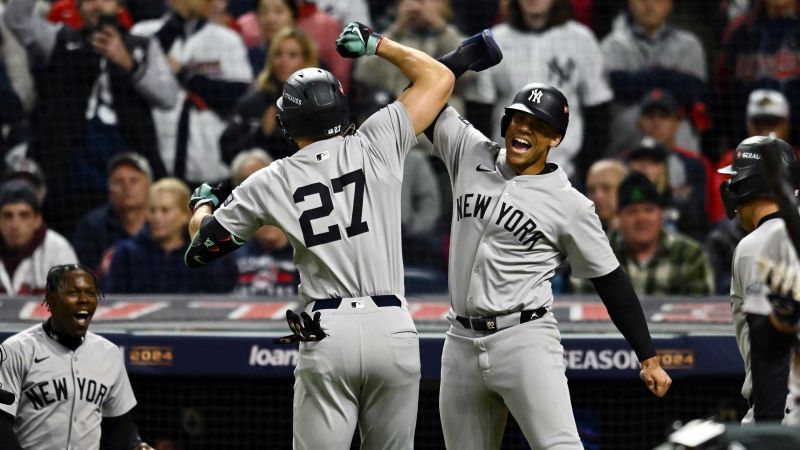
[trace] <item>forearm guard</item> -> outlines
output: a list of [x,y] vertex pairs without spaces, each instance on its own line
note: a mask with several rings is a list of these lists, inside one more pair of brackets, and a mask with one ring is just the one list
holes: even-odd
[[188,268],[198,268],[215,260],[239,248],[245,241],[239,239],[229,232],[212,216],[206,216],[203,220],[200,229],[193,239],[185,254],[184,261]]

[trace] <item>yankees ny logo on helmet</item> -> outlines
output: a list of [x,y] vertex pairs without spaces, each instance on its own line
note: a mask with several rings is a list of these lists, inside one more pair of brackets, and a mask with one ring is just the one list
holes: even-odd
[[543,92],[541,90],[537,89],[532,91],[531,91],[530,95],[528,99],[529,101],[537,103],[540,103]]

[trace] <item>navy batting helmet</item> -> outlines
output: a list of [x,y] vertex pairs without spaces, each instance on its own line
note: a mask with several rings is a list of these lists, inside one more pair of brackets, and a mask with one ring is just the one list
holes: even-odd
[[531,114],[553,128],[563,136],[566,132],[569,120],[569,108],[567,99],[559,90],[549,85],[538,83],[532,83],[525,86],[515,94],[512,104],[505,108],[505,113],[501,121],[501,136],[505,138],[505,133],[511,121],[513,114],[518,111]]
[[753,136],[742,141],[736,148],[732,164],[718,170],[719,173],[731,175],[730,179],[725,181],[720,187],[728,218],[734,218],[736,207],[741,204],[757,198],[775,198],[766,180],[768,175],[762,162],[762,153],[769,147],[777,147],[779,152],[782,156],[782,161],[790,168],[789,172],[793,173],[796,168],[796,157],[795,150],[785,141],[779,138],[763,136]]
[[277,101],[278,112],[276,117],[284,134],[291,138],[326,138],[341,134],[347,130],[350,124],[350,110],[348,101],[343,92],[341,84],[330,72],[317,68],[307,68],[295,72],[287,79],[281,96]]

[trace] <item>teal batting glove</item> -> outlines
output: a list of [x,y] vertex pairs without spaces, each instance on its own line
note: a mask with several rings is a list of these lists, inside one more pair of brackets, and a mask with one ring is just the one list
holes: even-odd
[[190,210],[194,212],[200,205],[209,204],[214,210],[219,206],[221,202],[227,198],[231,191],[230,187],[225,184],[227,183],[221,183],[213,187],[206,183],[204,183],[197,188],[196,188],[192,194],[189,204]]
[[383,38],[381,34],[375,33],[370,27],[358,22],[351,22],[344,28],[336,42],[337,51],[341,56],[349,58],[355,58],[367,55],[375,55]]

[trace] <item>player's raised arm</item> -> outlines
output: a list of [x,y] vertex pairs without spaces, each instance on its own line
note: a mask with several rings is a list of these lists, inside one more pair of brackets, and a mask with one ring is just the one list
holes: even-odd
[[424,52],[402,45],[374,32],[368,26],[356,22],[352,22],[345,27],[337,41],[337,51],[343,56],[353,58],[370,55],[380,56],[398,67],[413,84],[410,88],[403,92],[397,99],[404,105],[414,127],[415,134],[419,134],[431,124],[449,98],[455,82],[455,76],[451,70]]

